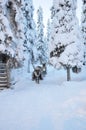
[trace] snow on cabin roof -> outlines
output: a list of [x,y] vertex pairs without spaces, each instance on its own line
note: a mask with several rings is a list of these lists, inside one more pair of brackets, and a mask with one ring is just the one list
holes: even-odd
[[14,57],[15,52],[14,51],[11,47],[6,47],[4,44],[0,44],[0,51],[1,53],[9,55],[10,57]]

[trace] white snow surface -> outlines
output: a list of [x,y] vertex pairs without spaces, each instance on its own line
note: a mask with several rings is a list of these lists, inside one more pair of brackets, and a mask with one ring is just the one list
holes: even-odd
[[66,71],[64,70],[59,70],[59,71],[49,66],[47,75],[44,78],[44,80],[40,81],[40,84],[36,84],[35,81],[31,81],[31,75],[32,73],[25,74],[22,69],[15,70],[12,72],[15,78],[15,84],[10,87],[13,89],[6,89],[2,91],[0,91],[0,130],[86,130],[86,68],[83,68],[82,72],[78,74],[75,74],[71,72],[71,76],[72,80],[69,82],[66,81]]

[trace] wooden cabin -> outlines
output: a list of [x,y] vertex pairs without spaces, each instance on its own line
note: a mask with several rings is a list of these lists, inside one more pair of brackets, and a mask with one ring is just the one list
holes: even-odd
[[0,90],[4,89],[5,88],[9,88],[10,86],[10,75],[9,66],[8,62],[10,58],[7,54],[0,53]]

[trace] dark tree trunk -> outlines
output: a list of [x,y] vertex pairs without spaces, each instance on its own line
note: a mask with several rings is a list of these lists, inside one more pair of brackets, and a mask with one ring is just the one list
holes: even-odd
[[70,66],[68,66],[67,69],[67,81],[70,81],[71,80],[70,75]]

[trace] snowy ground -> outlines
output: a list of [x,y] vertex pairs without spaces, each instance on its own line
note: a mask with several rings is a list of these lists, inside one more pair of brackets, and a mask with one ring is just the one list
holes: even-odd
[[[20,72],[22,71],[17,72],[16,80],[16,84],[11,87],[14,89],[10,89],[6,90],[0,92],[0,130],[86,130],[86,69],[84,69],[81,73],[77,75],[72,73],[72,81],[70,82],[66,82],[66,72],[63,70],[57,71],[53,68],[49,68],[48,73],[44,79],[44,80],[39,83],[41,84],[37,84],[33,81],[31,81],[31,74],[24,75]],[[16,75],[16,73],[13,74]]]

